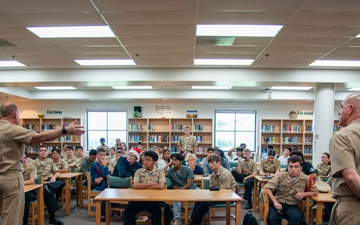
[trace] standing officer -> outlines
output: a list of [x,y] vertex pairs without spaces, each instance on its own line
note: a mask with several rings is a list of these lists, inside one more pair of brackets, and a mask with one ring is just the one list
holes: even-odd
[[359,207],[360,209],[360,129],[360,93],[353,93],[346,97],[341,104],[341,108],[338,113],[339,117],[339,125],[344,127],[332,137],[329,148],[331,157],[331,166],[332,174],[334,179],[332,185],[333,195],[336,199],[336,203],[332,211],[330,224],[360,224]]
[[191,151],[189,152],[195,153],[196,151],[197,144],[196,140],[194,136],[190,135],[190,126],[189,128],[188,126],[184,128],[184,131],[185,135],[180,137],[179,141],[178,142],[179,152],[181,153],[186,150]]
[[76,121],[61,129],[47,131],[45,132],[37,133],[18,126],[19,118],[17,104],[10,102],[6,102],[1,105],[0,132],[0,160],[1,164],[0,171],[0,213],[3,225],[23,224],[24,192],[24,184],[22,172],[23,170],[23,159],[25,147],[24,145],[31,145],[38,144],[41,142],[50,141],[67,134],[80,135],[85,133],[82,126],[76,125]]

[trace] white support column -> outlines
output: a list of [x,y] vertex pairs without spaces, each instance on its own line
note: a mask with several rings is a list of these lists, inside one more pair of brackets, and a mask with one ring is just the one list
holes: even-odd
[[315,168],[321,161],[321,154],[324,152],[329,152],[329,142],[333,134],[334,118],[334,99],[335,93],[334,88],[334,84],[316,84],[315,90],[314,113],[314,123],[313,121],[314,128],[314,132],[313,141],[314,139],[313,152],[312,163]]

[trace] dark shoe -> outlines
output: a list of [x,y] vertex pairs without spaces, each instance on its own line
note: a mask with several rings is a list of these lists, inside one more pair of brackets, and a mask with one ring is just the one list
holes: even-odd
[[59,225],[63,225],[63,222],[60,220],[55,216],[56,217],[52,217],[49,219],[49,223],[52,224]]
[[252,207],[252,203],[250,202],[248,202],[245,207],[245,209],[251,209]]
[[105,222],[106,221],[105,216],[101,215],[101,222]]

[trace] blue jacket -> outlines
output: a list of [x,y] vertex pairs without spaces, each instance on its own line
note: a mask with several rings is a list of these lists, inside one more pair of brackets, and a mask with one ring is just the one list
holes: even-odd
[[[91,179],[93,183],[96,190],[100,190],[101,191],[107,188],[107,177],[109,174],[108,168],[106,168],[102,165],[97,162],[94,162],[91,167],[90,169]],[[95,184],[94,180],[99,177],[103,177],[103,179],[99,184]]]

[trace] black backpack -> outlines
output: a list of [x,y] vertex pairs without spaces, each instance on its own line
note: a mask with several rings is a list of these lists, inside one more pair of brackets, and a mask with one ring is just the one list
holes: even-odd
[[252,211],[248,211],[244,217],[243,222],[242,224],[245,225],[259,225],[259,220],[256,219],[256,217],[252,215]]

